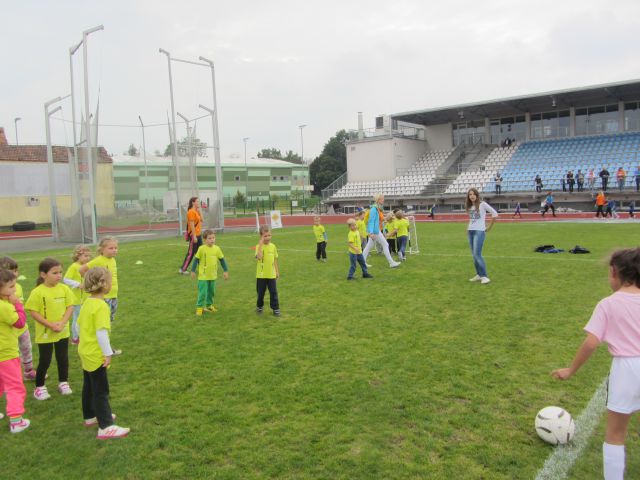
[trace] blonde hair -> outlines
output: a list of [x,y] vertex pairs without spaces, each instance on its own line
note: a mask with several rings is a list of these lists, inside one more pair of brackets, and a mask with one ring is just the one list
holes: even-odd
[[376,193],[375,195],[374,193],[373,199],[375,203],[379,203],[378,202],[380,198],[384,198],[384,194],[382,193]]
[[356,220],[352,218],[349,218],[346,223],[349,225],[354,225],[356,224]]
[[107,244],[111,242],[115,242],[117,245],[118,241],[117,238],[112,236],[104,236],[100,241],[96,249],[96,251],[98,255],[102,255],[103,251]]
[[90,269],[85,273],[84,280],[84,290],[88,293],[95,294],[104,293],[108,293],[107,286],[107,282],[111,279],[111,275],[110,271],[102,267],[95,267]]
[[264,233],[271,231],[270,227],[267,225],[261,225],[259,228],[259,233],[261,237]]
[[390,221],[391,220],[394,218],[394,214],[390,212],[386,214],[385,219],[386,221]]
[[402,210],[398,210],[395,212],[395,216],[397,219],[401,219],[405,217],[404,212]]
[[72,254],[72,261],[77,262],[80,257],[83,253],[91,253],[90,248],[85,245],[77,245],[74,249],[74,250]]

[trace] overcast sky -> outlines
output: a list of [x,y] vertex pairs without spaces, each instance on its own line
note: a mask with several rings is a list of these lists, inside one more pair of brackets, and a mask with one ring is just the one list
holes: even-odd
[[[247,154],[249,159],[264,147],[301,152],[299,124],[304,124],[304,158],[317,157],[325,142],[339,129],[357,129],[357,111],[364,112],[365,127],[372,127],[377,115],[639,78],[638,24],[640,4],[637,0],[500,1],[352,1],[180,0],[43,1],[23,0],[3,3],[0,52],[0,126],[4,126],[10,143],[15,143],[14,117],[22,117],[18,124],[19,143],[45,143],[43,103],[70,91],[68,48],[82,39],[82,31],[102,23],[105,30],[89,36],[89,74],[92,111],[100,98],[100,142],[111,153],[122,153],[131,144],[142,145],[138,114],[146,124],[165,124],[146,129],[147,151],[163,150],[170,141],[165,121],[170,110],[167,60],[157,49],[167,49],[174,57],[196,61],[200,55],[215,60],[221,152],[223,158],[244,155],[243,137],[248,137]],[[206,114],[197,104],[212,106],[210,70],[201,67],[173,62],[175,109],[190,119]],[[53,144],[72,144],[69,100],[52,121]],[[82,49],[74,62],[77,99],[82,100]],[[197,122],[198,137],[211,144],[211,121],[205,118]],[[178,138],[186,136],[185,124],[177,124]]]

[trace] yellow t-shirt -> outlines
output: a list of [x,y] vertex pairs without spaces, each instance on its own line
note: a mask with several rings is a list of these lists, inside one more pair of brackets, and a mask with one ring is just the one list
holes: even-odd
[[[48,287],[42,284],[32,290],[25,306],[26,310],[37,312],[50,322],[57,322],[61,320],[67,308],[73,305],[73,295],[70,289],[65,285],[60,283],[53,287]],[[44,326],[36,321],[36,332],[35,343],[53,343],[65,338],[69,338],[69,322],[66,323],[62,331],[56,332]]]
[[404,236],[408,236],[409,225],[409,221],[405,218],[401,218],[403,219],[396,220],[396,228],[398,229],[397,236],[400,237]]
[[319,243],[325,241],[324,235],[325,231],[325,227],[321,225],[313,225],[313,231],[316,238],[316,242]]
[[106,299],[113,298],[117,298],[118,294],[118,286],[117,267],[115,258],[108,258],[102,255],[101,255],[88,262],[88,268],[101,267],[105,268],[111,272],[112,276],[112,285],[111,289],[105,296]]
[[[82,283],[83,279],[81,275],[79,270],[82,265],[77,262],[75,262],[70,265],[65,274],[64,277],[65,278],[76,281],[77,282]],[[79,287],[75,288],[69,287],[71,289],[74,299],[74,305],[81,305],[83,301],[86,296],[85,292]]]
[[195,256],[199,260],[198,273],[198,280],[217,280],[217,275],[219,259],[225,258],[221,249],[217,245],[213,245],[210,247],[203,243],[199,248]]
[[[274,264],[278,256],[276,245],[272,243],[264,245],[262,250],[263,254],[262,259],[257,260],[257,271],[256,278],[271,279],[276,279],[276,272]],[[258,249],[258,245],[256,245],[256,253]]]
[[78,348],[78,353],[80,357],[83,370],[90,372],[97,370],[104,363],[104,355],[98,342],[96,334],[97,330],[105,329],[110,332],[111,323],[110,320],[110,309],[108,305],[104,300],[98,298],[88,297],[82,305],[78,319],[80,342]]
[[[397,220],[396,219],[392,219],[392,220],[386,223],[386,229],[388,234],[391,234],[397,228],[396,225]],[[391,235],[387,238],[395,239],[397,235],[398,234],[393,234],[395,235]]]
[[[16,291],[15,295],[17,296],[20,301],[20,302],[24,304],[24,297],[23,288],[20,284],[16,283]],[[28,330],[28,326],[26,322],[25,321],[25,326],[19,329],[15,329],[18,336],[22,335],[24,332]]]
[[[362,253],[361,248],[361,239],[360,234],[358,230],[349,230],[348,234],[349,250],[350,253],[357,254]],[[351,243],[357,246],[357,249],[353,248],[351,245]]]
[[18,329],[14,328],[13,324],[19,320],[15,307],[8,300],[0,300],[0,362],[10,360],[18,357],[19,354],[17,337],[18,333]]
[[361,239],[363,239],[367,237],[367,235],[366,224],[364,220],[356,220],[356,222],[357,228],[360,234]]

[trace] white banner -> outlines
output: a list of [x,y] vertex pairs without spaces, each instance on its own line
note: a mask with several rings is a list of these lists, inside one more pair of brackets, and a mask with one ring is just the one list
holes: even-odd
[[274,211],[270,211],[270,224],[272,229],[279,228],[283,228],[281,214],[279,210],[272,210]]

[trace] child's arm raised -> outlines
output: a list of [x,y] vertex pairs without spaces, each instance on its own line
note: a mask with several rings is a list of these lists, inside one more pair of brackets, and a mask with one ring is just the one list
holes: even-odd
[[550,374],[555,378],[562,380],[566,380],[576,373],[581,366],[586,362],[597,348],[601,341],[594,335],[587,332],[587,336],[583,343],[578,349],[570,367],[555,370]]
[[259,241],[258,246],[256,250],[256,259],[261,260],[262,260],[263,256],[263,250],[264,240],[262,236]]

